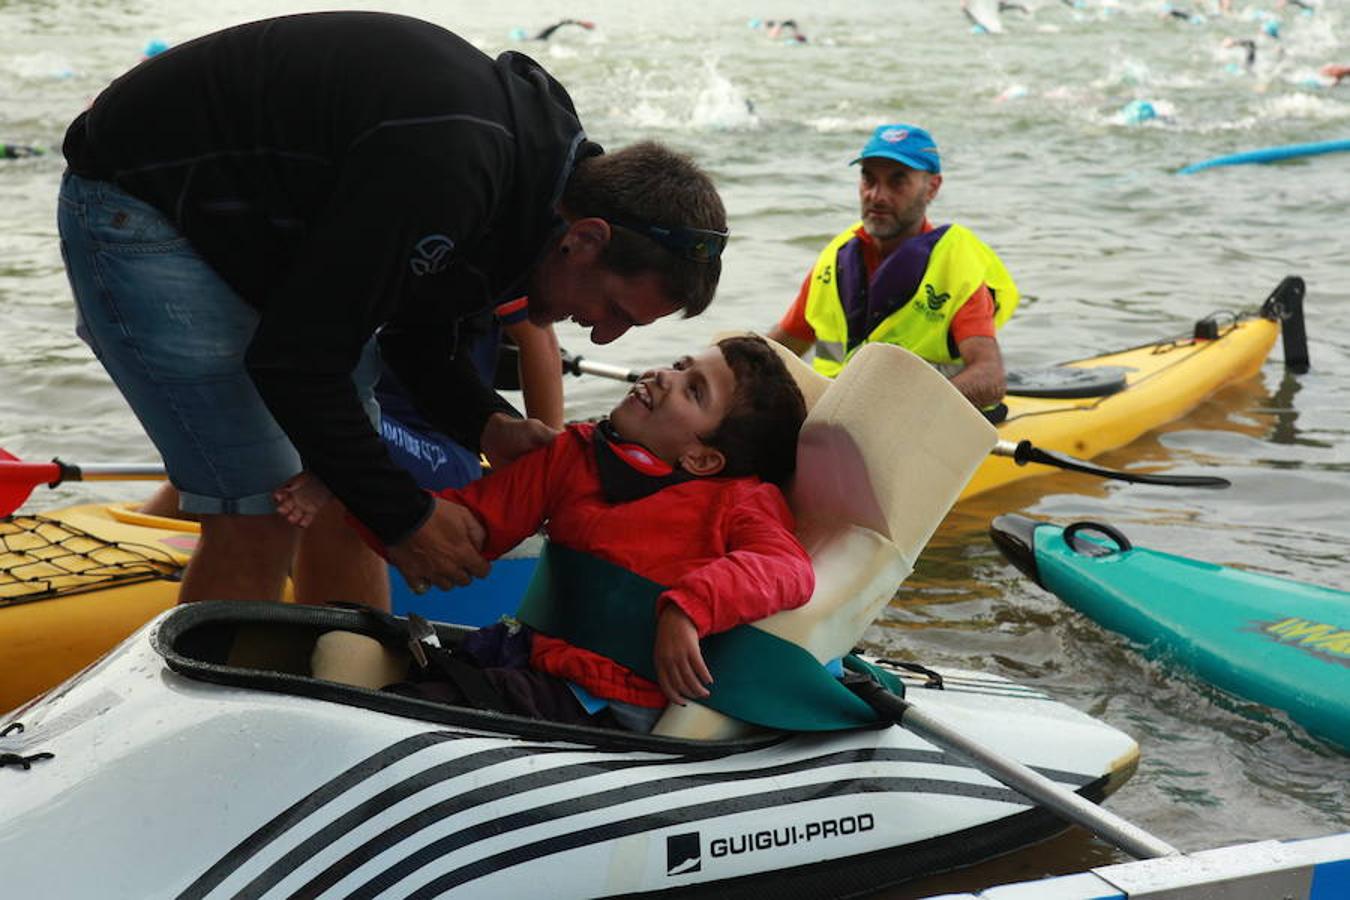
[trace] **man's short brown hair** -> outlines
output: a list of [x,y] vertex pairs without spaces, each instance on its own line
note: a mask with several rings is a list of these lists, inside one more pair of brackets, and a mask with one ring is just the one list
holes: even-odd
[[717,345],[736,378],[731,406],[714,433],[700,440],[722,452],[726,460],[721,476],[757,475],[763,480],[784,487],[795,469],[798,436],[806,414],[805,402],[801,391],[785,364],[764,339],[757,336],[740,336],[722,339]]
[[726,211],[711,178],[690,159],[656,142],[644,141],[614,152],[580,160],[568,181],[561,199],[562,208],[570,218],[598,217],[611,222],[611,238],[600,258],[601,264],[622,276],[633,276],[652,271],[662,277],[667,294],[683,307],[685,318],[700,314],[711,302],[721,273],[720,258],[703,263],[684,258],[637,232],[613,225],[615,221],[726,232]]

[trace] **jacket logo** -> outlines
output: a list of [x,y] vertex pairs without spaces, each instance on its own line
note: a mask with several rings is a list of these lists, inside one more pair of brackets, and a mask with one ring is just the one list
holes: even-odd
[[410,266],[413,274],[418,276],[433,275],[443,271],[449,266],[455,243],[446,236],[437,234],[424,237],[415,245],[415,255],[410,258]]
[[380,430],[386,444],[407,454],[417,460],[428,463],[433,473],[449,460],[444,447],[436,442],[422,438],[412,431],[402,426],[386,416],[381,417]]
[[936,293],[932,285],[926,283],[924,286],[926,293],[926,304],[928,308],[933,311],[939,310],[950,298],[950,293],[946,292],[939,294]]
[[699,831],[668,836],[667,841],[667,875],[672,876],[701,871],[701,843]]

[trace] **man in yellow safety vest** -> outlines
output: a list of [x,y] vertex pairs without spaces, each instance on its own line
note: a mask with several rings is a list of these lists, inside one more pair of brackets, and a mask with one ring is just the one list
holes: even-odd
[[1005,374],[995,332],[1011,315],[1019,300],[1018,290],[996,254],[966,227],[955,224],[934,227],[925,214],[928,204],[937,196],[942,180],[939,150],[927,130],[908,124],[879,125],[855,162],[861,166],[859,191],[862,220],[834,238],[822,251],[790,309],[768,335],[800,355],[815,346],[814,367],[826,376],[835,377],[855,351],[867,342],[886,342],[903,346],[941,369],[968,399],[996,419],[1005,387]]

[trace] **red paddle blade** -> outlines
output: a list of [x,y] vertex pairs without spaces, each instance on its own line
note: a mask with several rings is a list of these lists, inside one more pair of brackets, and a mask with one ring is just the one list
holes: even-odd
[[22,506],[37,485],[59,481],[61,477],[60,468],[57,463],[37,463],[23,462],[0,447],[0,516],[9,516]]

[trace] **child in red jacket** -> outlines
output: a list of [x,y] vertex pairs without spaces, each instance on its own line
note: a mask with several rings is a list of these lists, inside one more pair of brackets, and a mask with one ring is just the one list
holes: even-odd
[[[653,662],[659,680],[655,684],[608,658],[541,633],[533,634],[527,668],[489,667],[484,672],[510,711],[550,719],[650,731],[667,703],[708,697],[709,675],[698,639],[806,603],[815,585],[809,558],[793,534],[794,520],[780,489],[794,469],[798,431],[805,416],[805,401],[783,362],[761,337],[735,337],[666,368],[646,372],[602,423],[571,425],[552,442],[464,489],[443,491],[440,496],[469,508],[485,528],[484,558],[495,559],[544,526],[551,541],[604,560],[661,585]],[[597,712],[594,697],[608,703]]]

